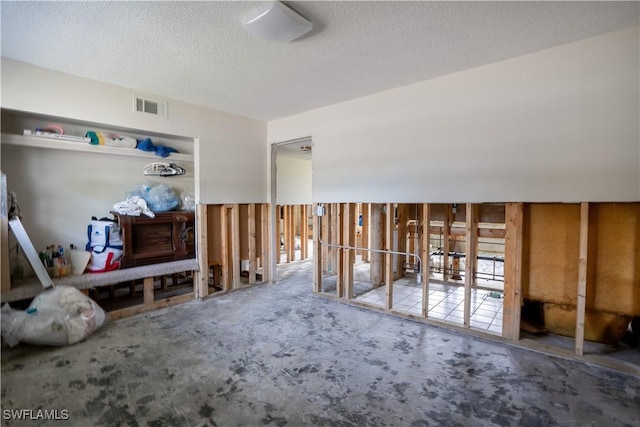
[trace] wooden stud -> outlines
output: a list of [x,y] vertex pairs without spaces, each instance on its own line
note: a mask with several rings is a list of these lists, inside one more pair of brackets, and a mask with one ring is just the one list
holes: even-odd
[[289,248],[291,261],[296,261],[295,239],[297,226],[299,218],[299,205],[292,205],[288,208],[290,208],[290,225],[289,223],[290,231],[289,235],[290,241]]
[[249,269],[249,284],[252,285],[256,283],[256,214],[256,208],[255,204],[248,204],[248,217],[247,221],[248,231],[248,247]]
[[[369,237],[370,215],[370,208],[371,204],[367,203],[363,203],[361,213],[362,217],[361,236],[361,247],[369,249]],[[361,252],[361,258],[363,262],[368,262],[370,258],[369,257],[369,253],[366,249]]]
[[270,240],[269,236],[270,224],[269,220],[270,212],[270,205],[265,203],[260,206],[261,212],[261,239],[260,256],[262,271],[262,281],[267,282],[271,280],[271,266],[269,254]]
[[443,280],[445,283],[448,282],[449,272],[449,258],[450,236],[450,232],[452,220],[452,206],[448,203],[445,207],[445,214],[443,224],[443,245],[442,249],[443,255],[442,259],[443,267]]
[[324,216],[320,217],[317,214],[317,205],[313,212],[313,264],[314,268],[313,271],[313,284],[314,292],[320,293],[322,289],[322,270],[323,261],[322,259],[324,252],[321,247],[320,238],[321,234],[320,229],[323,223]]
[[221,269],[221,283],[223,291],[229,291],[231,288],[230,282],[229,257],[228,225],[228,207],[224,204],[220,210],[220,247]]
[[300,222],[300,248],[301,260],[304,260],[308,258],[308,205],[303,205],[299,208],[301,208]]
[[282,208],[284,208],[280,205],[276,205],[275,213],[276,217],[274,219],[276,234],[275,248],[274,249],[276,256],[276,264],[280,264],[282,256],[281,251],[281,242],[283,242],[282,229],[281,225],[283,214]]
[[[344,297],[344,290],[343,273],[344,265],[342,255],[344,250],[340,248],[334,248],[334,263],[336,279],[336,296],[340,298]],[[342,220],[343,216],[342,214],[343,204],[337,203],[333,204],[335,213],[333,225],[334,237],[333,244],[342,245],[343,239]]]
[[290,246],[290,230],[289,226],[290,218],[290,212],[289,205],[283,205],[282,208],[283,209],[282,214],[282,231],[283,239],[284,247],[283,245],[285,256],[285,263],[289,263],[291,261],[289,248]]
[[289,205],[285,205],[281,207],[283,208],[282,217],[282,240],[284,244],[285,259],[285,263],[291,262],[289,246],[290,246],[290,230],[289,226],[290,218],[290,212]]
[[[352,203],[344,203],[343,226],[343,245],[348,246],[355,246],[355,212],[357,205]],[[343,279],[345,294],[345,298],[348,300],[353,298],[353,269],[355,258],[355,250],[343,249]]]
[[295,205],[287,205],[287,211],[288,211],[285,215],[288,219],[285,223],[285,227],[287,228],[285,242],[285,250],[287,254],[287,259],[289,263],[295,261],[295,223],[296,219],[295,214]]
[[262,268],[264,261],[262,256],[263,240],[263,229],[262,231],[263,220],[262,216],[263,212],[262,208],[262,204],[258,203],[255,206],[255,236],[256,274],[257,276]]
[[291,217],[291,257],[293,261],[298,260],[296,253],[296,238],[297,232],[299,228],[300,222],[300,205],[292,205],[291,208],[292,212]]
[[143,302],[145,306],[153,305],[154,301],[154,277],[148,277],[143,279]]
[[407,205],[407,215],[405,229],[404,233],[398,238],[402,238],[404,242],[404,252],[407,254],[402,256],[403,260],[402,268],[417,261],[413,256],[409,255],[409,253],[417,253],[417,248],[416,244],[414,240],[416,237],[414,234],[415,229],[415,225],[410,224],[408,223],[413,222],[419,217],[413,218],[409,212],[411,205]]
[[234,289],[241,287],[240,274],[241,267],[240,258],[240,235],[239,212],[239,204],[234,204],[231,209],[231,240],[232,284]]
[[[335,223],[336,214],[335,211],[335,204],[327,204],[327,222],[328,226],[327,231],[327,239],[324,241],[330,244],[336,244],[335,228],[336,230]],[[328,274],[335,274],[335,248],[329,246],[327,252],[328,256],[326,262],[326,270]]]
[[[321,226],[320,237],[325,244],[330,242],[330,219],[330,209],[329,205],[324,205],[324,209],[325,211],[323,216],[318,218],[320,222]],[[330,264],[329,258],[330,252],[328,246],[323,245],[320,247],[321,251],[321,255],[320,260],[322,268],[322,272],[328,273]]]
[[[215,265],[222,265],[221,246],[221,233],[220,231],[222,222],[220,216],[223,208],[222,205],[207,205],[207,248],[208,258],[207,263],[209,267]],[[219,272],[221,270],[215,269]]]
[[429,227],[431,214],[430,213],[431,209],[429,204],[422,204],[422,217],[420,221],[422,225],[421,254],[421,258],[422,262],[421,266],[422,272],[422,318],[428,318],[429,298],[429,287],[430,253],[430,238]]
[[196,228],[197,232],[196,245],[196,252],[198,259],[198,265],[199,271],[195,273],[195,280],[194,293],[197,298],[205,298],[208,294],[209,268],[208,258],[209,260],[208,243],[208,206],[204,204],[196,204]]
[[464,310],[464,327],[470,327],[471,305],[471,291],[476,282],[477,249],[478,235],[478,206],[467,202],[466,210],[465,265]]
[[264,267],[266,271],[263,275],[263,280],[267,280],[271,283],[275,283],[277,279],[277,272],[275,260],[276,248],[275,244],[276,240],[274,237],[274,224],[275,220],[274,213],[275,212],[272,204],[265,204],[264,207],[266,230],[264,245],[265,258]]
[[[238,242],[239,244],[239,255],[240,259],[245,261],[248,260],[248,256],[249,250],[248,246],[249,242],[248,212],[248,204],[239,204],[239,238]],[[241,269],[242,272],[242,266]]]
[[[339,237],[339,204],[333,203],[332,202],[330,212],[331,210],[330,223],[330,238],[329,243],[334,244],[340,244]],[[330,246],[329,251],[329,272],[333,274],[338,274],[337,255],[338,249]],[[338,283],[341,280],[338,275]]]
[[292,218],[291,217],[292,210],[290,205],[283,205],[283,212],[282,229],[284,244],[285,259],[285,263],[289,263],[294,260],[291,254],[291,226],[290,228]]
[[[349,239],[350,207],[349,203],[340,204],[341,213],[340,232],[341,238],[340,245],[348,246],[352,244]],[[341,249],[341,269],[340,273],[343,290],[343,297],[348,300],[349,284],[348,280],[349,272],[348,274],[349,266],[349,254],[350,250],[346,249]]]
[[[385,218],[382,212],[385,205],[381,204],[370,204],[370,216],[371,220],[370,225],[370,249],[379,250],[384,249],[384,230]],[[384,254],[377,252],[370,252],[370,282],[374,288],[380,287],[384,282]]]
[[256,255],[257,259],[256,268],[256,273],[260,272],[262,282],[269,280],[268,273],[269,269],[268,267],[269,263],[268,246],[269,239],[268,224],[267,218],[269,209],[267,204],[262,203],[256,205],[256,216],[257,214],[256,223]]
[[580,242],[579,253],[578,276],[577,303],[577,312],[575,338],[575,353],[580,356],[583,355],[585,316],[586,293],[587,285],[588,240],[589,238],[589,203],[582,202],[580,208]]
[[262,235],[261,242],[261,252],[262,278],[263,282],[268,282],[272,280],[272,273],[271,252],[272,248],[271,231],[272,226],[271,209],[271,204],[265,203],[261,205],[261,231]]
[[273,143],[271,147],[270,172],[271,172],[270,185],[270,198],[269,233],[269,243],[270,247],[269,256],[270,283],[276,283],[277,279],[277,266],[280,262],[280,217],[277,195],[277,158],[278,144]]
[[304,234],[306,230],[303,229],[304,218],[303,218],[306,211],[306,205],[297,205],[296,210],[296,215],[297,219],[296,226],[296,232],[299,233],[299,260],[304,260],[302,246],[303,248],[305,240],[304,238]]
[[[478,233],[479,237],[488,238],[505,238],[506,233],[504,228],[487,228],[483,227],[478,229]],[[456,227],[450,227],[449,232],[449,237],[466,236],[466,228]],[[443,230],[443,226],[439,225],[430,225],[430,234],[440,234]],[[500,226],[498,223],[496,226]]]
[[158,309],[180,304],[194,299],[195,295],[192,291],[191,293],[170,297],[156,301],[150,304],[142,304],[117,310],[108,312],[110,319],[115,320]]
[[[393,270],[392,255],[389,253],[385,253],[385,281],[386,287],[385,291],[386,301],[386,308],[391,310],[393,303]],[[386,205],[385,232],[385,250],[390,251],[393,247],[392,235],[394,215],[394,205],[388,202]]]
[[[407,241],[406,236],[407,232],[408,210],[408,205],[404,204],[398,204],[397,208],[398,212],[397,241],[397,248],[393,249],[399,252],[407,252]],[[394,255],[395,263],[395,269],[396,273],[393,277],[399,278],[404,276],[404,266],[406,259],[406,255]]]
[[515,341],[519,340],[520,336],[521,300],[523,241],[523,229],[524,207],[523,203],[506,203],[506,217],[505,222],[506,226],[505,247],[504,280],[503,325],[503,337]]

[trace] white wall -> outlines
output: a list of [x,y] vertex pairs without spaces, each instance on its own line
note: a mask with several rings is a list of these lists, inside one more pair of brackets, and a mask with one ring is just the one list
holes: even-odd
[[276,194],[277,204],[283,205],[288,204],[294,205],[301,204],[311,204],[312,200],[311,194],[312,188],[312,161],[278,155],[277,160],[277,196]]
[[[26,229],[37,249],[41,249],[52,243],[66,245],[72,243],[82,246],[86,243],[86,228],[91,216],[107,216],[113,204],[124,199],[126,190],[133,184],[149,180],[168,184],[177,191],[196,191],[200,203],[264,203],[270,199],[266,182],[267,166],[266,123],[168,99],[168,119],[133,114],[133,94],[146,95],[125,88],[108,85],[2,58],[2,75],[2,108],[76,119],[101,124],[106,130],[112,126],[140,130],[141,135],[167,134],[200,138],[197,147],[183,139],[175,143],[190,144],[184,151],[197,152],[195,163],[177,162],[189,171],[184,177],[150,179],[142,174],[142,167],[155,159],[97,155],[89,153],[17,147],[3,144],[1,152],[2,169],[7,175],[9,187],[17,193]],[[12,125],[5,119],[2,124],[3,130]],[[19,132],[19,126],[11,131]]]
[[268,201],[268,189],[265,179],[267,171],[266,123],[169,99],[168,119],[133,114],[133,95],[147,95],[155,99],[159,97],[120,87],[89,80],[11,60],[2,57],[1,81],[2,85],[1,102],[2,108],[20,110],[161,133],[199,138],[198,156],[199,172],[199,202],[204,203],[260,203]]
[[313,200],[317,202],[493,202],[516,201],[640,201],[640,147],[639,26],[615,32],[315,110],[268,123],[270,143],[311,135],[314,141],[313,170]]

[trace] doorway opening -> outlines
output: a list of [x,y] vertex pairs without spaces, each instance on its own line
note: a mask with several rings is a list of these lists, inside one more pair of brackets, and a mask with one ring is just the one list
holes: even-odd
[[271,218],[273,218],[271,230],[271,238],[273,250],[271,256],[272,272],[272,282],[278,281],[278,266],[308,259],[313,256],[312,237],[313,226],[311,205],[312,183],[312,156],[313,146],[311,136],[272,144],[271,155]]

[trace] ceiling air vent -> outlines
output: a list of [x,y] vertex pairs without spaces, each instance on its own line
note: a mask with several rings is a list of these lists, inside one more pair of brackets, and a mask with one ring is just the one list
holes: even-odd
[[134,113],[144,113],[162,117],[167,118],[167,103],[147,98],[140,97],[138,96],[134,96]]

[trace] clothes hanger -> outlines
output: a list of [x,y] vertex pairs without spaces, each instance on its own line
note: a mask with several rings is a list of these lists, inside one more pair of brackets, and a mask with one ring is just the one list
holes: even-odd
[[182,175],[186,174],[186,170],[179,166],[174,163],[160,162],[153,162],[146,165],[143,170],[143,174],[146,176],[161,176],[165,177]]

